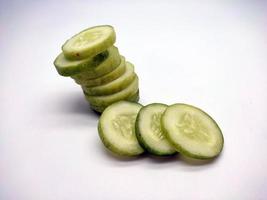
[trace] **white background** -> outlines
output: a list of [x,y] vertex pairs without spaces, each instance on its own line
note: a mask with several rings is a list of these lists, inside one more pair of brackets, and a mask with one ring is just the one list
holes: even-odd
[[[106,199],[123,200],[156,200],[201,199],[254,200],[267,198],[267,43],[267,5],[262,1],[151,1],[37,1],[2,1],[0,3],[0,133],[0,200],[102,200]],[[53,65],[53,60],[60,52],[60,48],[66,39],[85,28],[101,24],[110,24],[115,27],[117,34],[117,45],[122,55],[134,64],[140,79],[141,104],[156,102],[171,104],[177,102],[183,102],[195,105],[207,111],[219,124],[224,134],[225,144],[223,152],[219,158],[210,162],[197,162],[187,160],[179,156],[171,158],[155,158],[147,155],[134,159],[126,159],[118,158],[106,151],[100,140],[96,129],[98,116],[90,110],[79,87],[69,78],[59,76]]]

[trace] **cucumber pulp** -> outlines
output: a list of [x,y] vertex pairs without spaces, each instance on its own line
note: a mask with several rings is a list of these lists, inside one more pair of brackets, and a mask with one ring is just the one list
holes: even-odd
[[134,72],[134,67],[131,63],[127,62],[126,63],[126,69],[125,73],[116,79],[106,84],[105,84],[98,86],[92,87],[84,86],[82,87],[85,92],[89,95],[107,95],[118,92],[122,90],[128,86],[136,76],[136,75]]
[[155,155],[161,155],[159,156],[167,155],[171,155],[176,153],[177,152],[175,148],[173,146],[167,139],[165,134],[162,129],[161,124],[161,116],[168,106],[164,104],[157,103],[153,103],[143,107],[142,108],[139,113],[136,122],[136,135],[141,146],[149,152]]
[[135,133],[135,128],[134,128],[136,117],[138,113],[142,106],[140,104],[124,101],[120,101],[113,104],[104,110],[99,120],[98,125],[98,129],[99,135],[104,145],[111,151],[117,154],[127,156],[135,156],[140,154],[144,152],[144,151],[138,142]]
[[107,49],[108,53],[108,55],[106,59],[98,65],[94,67],[73,76],[72,77],[72,78],[81,82],[83,82],[89,79],[94,79],[102,76],[112,71],[117,67],[118,67],[121,62],[121,57],[119,54],[118,48],[114,46],[111,47]]
[[199,159],[207,159],[212,158],[218,155],[222,150],[224,141],[222,133],[219,127],[215,121],[206,113],[198,108],[190,105],[184,104],[175,104],[168,107],[164,113],[161,120],[162,126],[164,130],[169,141],[173,144],[177,151],[186,156]]
[[62,46],[62,50],[63,52],[65,57],[71,60],[80,60],[85,58],[92,57],[104,51],[115,43],[116,37],[115,32],[112,26],[107,25],[103,25],[101,26],[97,26],[89,28],[75,35],[71,38],[65,42],[66,43]]

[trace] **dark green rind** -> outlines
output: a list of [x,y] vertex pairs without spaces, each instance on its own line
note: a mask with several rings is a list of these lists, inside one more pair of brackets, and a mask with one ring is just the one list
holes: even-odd
[[[217,155],[211,157],[207,156],[200,155],[194,154],[181,147],[181,146],[171,139],[168,132],[164,126],[163,119],[162,121],[165,111],[166,113],[166,109],[162,116],[161,121],[162,128],[163,130],[166,134],[166,136],[170,143],[176,148],[177,152],[178,152],[187,157],[197,159],[205,160],[212,159],[218,156],[219,156],[223,149],[224,143],[224,138],[222,132],[220,128],[214,119],[204,111],[194,106],[186,104],[180,103],[176,103],[180,105],[184,105],[192,107],[198,110],[199,110],[204,113],[213,121],[220,131],[222,138],[222,145],[221,149],[218,153]],[[177,104],[173,104],[168,107],[175,105]]]
[[[107,140],[105,139],[101,126],[101,116],[98,122],[98,130],[99,136],[102,142],[107,149],[113,153],[114,153],[120,156],[134,157],[142,154],[143,152],[144,154],[144,151],[137,154],[135,152],[134,154],[127,152],[122,151],[119,149],[114,145]],[[140,105],[142,106],[141,104],[137,103],[135,103]],[[118,103],[120,102],[115,102]]]
[[82,72],[88,69],[93,68],[97,66],[107,58],[109,53],[107,52],[109,51],[105,51],[99,54],[94,57],[92,57],[77,61],[73,61],[66,59],[62,53],[58,55],[54,62],[54,66],[55,66],[58,73],[63,76],[70,76],[81,73]]
[[89,68],[86,70],[85,70],[78,74],[73,75],[72,78],[82,83],[83,82],[87,80],[92,79],[98,78],[107,74],[111,72],[119,66],[121,62],[121,57],[119,54],[118,48],[114,46],[113,46],[108,49],[107,48],[108,54],[107,58],[97,65],[97,66]]
[[[139,94],[139,89],[135,94],[124,100],[126,101],[130,101],[136,103],[138,103],[140,97]],[[90,107],[94,110],[99,113],[101,113],[109,106],[99,106],[90,104]]]
[[[166,104],[158,103],[152,103],[147,105],[143,107],[142,107],[137,116],[136,122],[135,125],[135,130],[136,136],[138,140],[140,145],[148,152],[154,155],[159,156],[169,156],[177,154],[177,152],[168,153],[160,151],[154,148],[149,146],[143,138],[139,128],[140,114],[141,116],[142,109],[150,105],[162,105],[167,106]],[[164,134],[166,134],[165,131]]]
[[[116,39],[116,36],[115,31],[113,27],[109,25],[99,25],[101,26],[96,26],[88,28],[84,30],[73,36],[63,44],[62,49],[64,56],[70,60],[80,60],[85,58],[92,57],[104,51],[115,43]],[[69,40],[90,29],[96,28],[98,27],[107,27],[112,29],[112,31],[108,38],[100,43],[95,44],[97,45],[92,46],[88,49],[80,51],[68,51],[65,47]]]

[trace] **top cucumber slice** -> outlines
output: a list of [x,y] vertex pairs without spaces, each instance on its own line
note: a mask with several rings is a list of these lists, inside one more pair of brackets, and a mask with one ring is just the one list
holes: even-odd
[[105,60],[106,60],[109,55],[109,50],[108,50],[96,55],[96,56],[81,60],[70,60],[66,59],[63,53],[59,54],[56,59],[55,58],[54,64],[59,74],[63,76],[72,76],[76,74],[78,74],[89,68],[93,68],[97,66]]
[[215,121],[206,113],[200,109],[190,105],[184,104],[175,104],[168,107],[164,113],[161,120],[163,128],[169,141],[173,144],[177,151],[186,156],[198,159],[207,159],[212,158],[218,155],[222,150],[224,141],[222,133],[219,127]]
[[144,152],[144,151],[138,142],[135,133],[135,127],[134,129],[136,117],[138,113],[142,106],[140,104],[124,101],[119,102],[115,103],[105,109],[100,118],[98,123],[98,127],[99,135],[103,143],[108,149],[117,154],[127,156],[135,156],[140,154]]
[[142,108],[139,113],[137,117],[136,124],[136,135],[138,140],[142,147],[146,149],[149,152],[155,155],[161,155],[159,156],[170,155],[174,154],[177,152],[175,148],[173,146],[167,139],[165,134],[162,129],[161,124],[161,117],[164,112],[168,106],[164,104],[157,103],[153,103],[143,107]]
[[113,27],[108,25],[104,25],[100,26],[97,26],[86,29],[79,33],[74,36],[65,42],[66,43],[62,46],[62,50],[66,58],[73,60],[78,60],[90,57],[92,57],[104,51],[115,43],[116,37],[115,32]]

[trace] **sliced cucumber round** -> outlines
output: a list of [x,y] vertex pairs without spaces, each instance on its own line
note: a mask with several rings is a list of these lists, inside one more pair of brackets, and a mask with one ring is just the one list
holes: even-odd
[[[130,96],[124,100],[128,101],[135,102],[137,103],[139,100],[139,91],[136,92],[136,93],[131,96]],[[90,107],[94,110],[100,113],[102,113],[105,109],[107,106],[98,106],[90,104]]]
[[97,66],[89,69],[73,76],[71,77],[74,79],[78,81],[83,82],[89,79],[93,79],[98,78],[105,75],[109,73],[119,66],[121,62],[121,57],[117,48],[118,47],[113,46],[108,49],[109,55],[106,59]]
[[126,99],[133,95],[133,94],[137,92],[138,88],[138,78],[136,75],[136,78],[132,81],[128,87],[116,93],[110,95],[100,96],[92,96],[88,95],[84,90],[85,97],[92,105],[104,107],[109,105],[115,102]]
[[162,126],[167,137],[172,144],[173,144],[177,151],[186,156],[198,159],[207,159],[212,158],[218,155],[222,150],[224,141],[222,133],[219,127],[215,121],[206,113],[200,109],[190,105],[184,104],[175,104],[168,107],[164,113],[161,120]]
[[92,57],[104,51],[115,43],[116,37],[115,32],[113,27],[108,25],[103,25],[101,26],[97,26],[86,29],[79,33],[75,35],[71,38],[65,42],[66,43],[62,46],[62,50],[66,58],[74,60],[78,60],[90,57]]
[[177,152],[176,150],[171,143],[167,140],[166,136],[161,127],[161,119],[162,115],[168,106],[164,104],[157,103],[153,103],[143,107],[142,108],[139,113],[137,117],[136,124],[136,135],[139,142],[142,147],[152,154],[161,156],[174,154]]
[[115,103],[105,109],[100,118],[98,124],[98,129],[99,135],[104,145],[111,151],[117,154],[125,156],[135,156],[140,154],[144,152],[144,151],[138,142],[135,133],[135,127],[134,129],[136,117],[138,113],[142,106],[140,104],[124,101],[119,102]]
[[94,57],[87,58],[87,59],[72,61],[65,58],[63,53],[59,54],[56,59],[55,58],[54,64],[59,74],[63,76],[71,76],[82,72],[90,68],[93,68],[97,66],[107,58],[109,54],[109,51],[105,51],[99,54]]
[[118,67],[117,66],[114,70],[109,73],[98,78],[85,80],[79,81],[81,80],[76,79],[75,82],[80,85],[82,85],[86,87],[92,87],[102,85],[110,82],[116,79],[122,75],[125,71],[126,70],[125,63],[125,59],[122,55],[121,57],[121,61]]
[[98,86],[92,87],[84,86],[82,87],[85,92],[89,95],[107,95],[115,93],[120,91],[127,87],[132,81],[135,77],[136,75],[134,72],[134,67],[131,63],[127,62],[126,63],[126,70],[124,74],[118,78],[106,84]]

